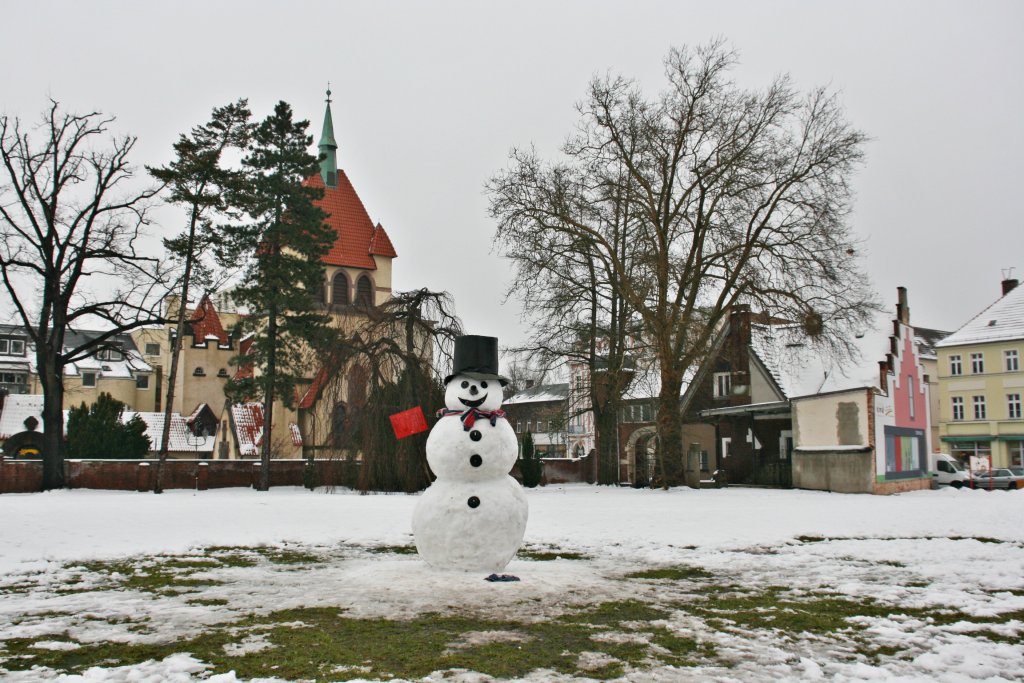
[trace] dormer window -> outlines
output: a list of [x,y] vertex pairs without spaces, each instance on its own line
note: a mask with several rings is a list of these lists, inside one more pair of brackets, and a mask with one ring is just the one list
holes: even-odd
[[122,351],[114,348],[103,348],[97,351],[96,356],[98,360],[112,361],[117,362],[124,360],[124,355]]

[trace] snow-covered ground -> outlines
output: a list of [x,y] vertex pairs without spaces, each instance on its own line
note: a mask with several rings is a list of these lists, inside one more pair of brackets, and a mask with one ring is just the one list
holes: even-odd
[[[797,593],[870,598],[907,610],[955,608],[970,618],[952,624],[918,619],[858,618],[876,643],[900,650],[902,655],[865,661],[820,638],[794,638],[762,630],[743,638],[681,617],[670,624],[678,633],[713,643],[733,661],[689,668],[655,667],[626,674],[630,680],[771,680],[775,679],[1024,680],[1024,623],[1011,616],[984,627],[1005,637],[976,637],[981,627],[971,622],[1024,611],[1024,492],[926,491],[887,497],[754,489],[655,491],[569,485],[528,490],[527,548],[582,555],[589,559],[514,560],[505,571],[520,577],[520,583],[492,584],[477,575],[432,571],[414,555],[368,552],[369,547],[411,545],[410,521],[416,497],[279,489],[262,494],[246,489],[168,492],[163,495],[85,490],[0,495],[0,639],[35,638],[37,648],[67,648],[98,641],[140,642],[193,637],[209,626],[250,614],[296,607],[337,606],[353,617],[408,618],[435,611],[534,620],[591,603],[631,599],[652,600],[671,589],[655,582],[622,581],[624,574],[657,567],[692,566],[743,589],[782,585]],[[198,556],[196,549],[260,545],[313,553],[324,561],[297,573],[224,566],[216,571],[219,582],[201,591],[209,605],[131,589],[87,591],[89,578],[75,563],[169,554]],[[141,665],[90,670],[80,678],[41,670],[0,673],[2,680],[236,680],[234,674],[210,675],[202,663],[184,654]],[[77,591],[58,590],[77,580]]]

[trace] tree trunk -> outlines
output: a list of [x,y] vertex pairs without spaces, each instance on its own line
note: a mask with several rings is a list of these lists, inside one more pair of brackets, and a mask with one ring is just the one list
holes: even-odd
[[597,479],[599,485],[616,485],[620,483],[619,468],[618,431],[617,408],[610,407],[615,403],[610,403],[600,407],[593,407],[598,466]]
[[658,465],[663,487],[678,486],[685,483],[684,448],[679,410],[679,398],[681,387],[681,376],[666,370],[663,365],[661,373],[662,384],[658,399],[657,429],[659,441]]
[[[178,362],[183,338],[192,265],[192,258],[186,258],[186,262],[177,315],[176,334],[172,345],[164,414],[161,442],[155,476],[154,493],[162,493],[162,479],[163,467],[167,459],[175,393],[175,386],[178,369]],[[189,252],[193,249],[195,228],[195,218],[194,216],[190,231]]]
[[43,438],[44,446],[42,491],[62,488],[66,485],[64,473],[64,454],[65,444],[63,432],[63,388],[62,377],[63,369],[47,351],[44,344],[37,353],[37,368],[44,395],[42,416],[43,420]]
[[268,353],[265,378],[264,417],[263,437],[264,441],[261,453],[260,491],[269,491],[269,476],[271,449],[274,394],[274,389],[276,373],[277,327],[276,308],[272,304],[269,311],[267,332],[268,338]]

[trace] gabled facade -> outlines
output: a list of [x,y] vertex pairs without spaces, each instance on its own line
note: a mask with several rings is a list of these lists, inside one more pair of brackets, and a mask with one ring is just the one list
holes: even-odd
[[1003,281],[1003,296],[993,303],[955,332],[936,344],[939,393],[939,437],[943,448],[968,464],[971,457],[989,458],[993,467],[1024,466],[1024,338],[1024,288],[1018,286],[1018,280],[1008,279]]
[[[753,315],[741,308],[734,311],[720,337],[719,350],[702,369],[688,404],[717,427],[720,467],[727,472],[728,480],[843,492],[889,493],[929,487],[928,456],[932,449],[929,380],[922,363],[917,335],[911,325],[906,290],[900,287],[895,319],[880,315],[851,341],[853,357],[845,358],[820,354],[801,326]],[[710,400],[721,406],[699,408]]]

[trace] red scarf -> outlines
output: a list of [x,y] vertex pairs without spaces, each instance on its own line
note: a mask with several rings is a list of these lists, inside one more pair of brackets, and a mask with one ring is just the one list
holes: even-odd
[[437,412],[438,418],[454,415],[459,415],[464,427],[464,431],[469,431],[473,426],[477,418],[483,418],[488,420],[492,426],[495,426],[498,418],[505,418],[505,411],[498,409],[491,411],[486,411],[475,408],[470,408],[464,411],[446,409],[442,409]]

